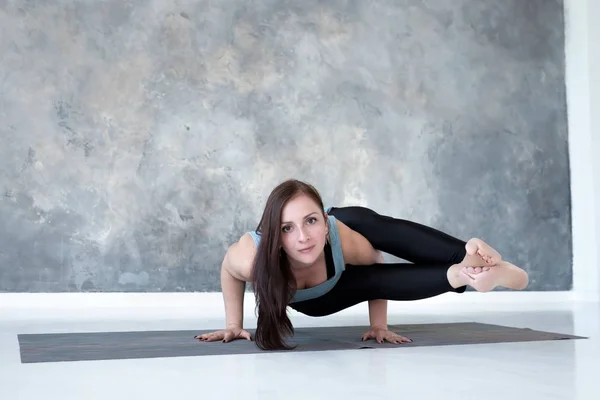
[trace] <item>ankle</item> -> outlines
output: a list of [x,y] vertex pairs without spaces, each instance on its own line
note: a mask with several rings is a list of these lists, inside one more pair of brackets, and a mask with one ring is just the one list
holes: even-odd
[[449,283],[454,289],[465,286],[469,284],[468,280],[468,276],[467,276],[460,271],[464,268],[463,262],[455,264],[448,268],[447,273],[447,278]]

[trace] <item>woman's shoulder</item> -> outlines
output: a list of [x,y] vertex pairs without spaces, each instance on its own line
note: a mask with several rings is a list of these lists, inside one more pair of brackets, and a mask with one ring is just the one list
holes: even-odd
[[252,274],[252,267],[256,253],[256,245],[254,240],[249,233],[246,233],[241,236],[239,240],[230,245],[225,256],[224,264],[230,274],[239,280],[249,281]]
[[335,219],[335,226],[338,232],[339,240],[345,263],[347,264],[362,265],[368,265],[381,262],[381,253],[375,249],[367,239],[360,233],[352,229],[347,225],[338,219]]

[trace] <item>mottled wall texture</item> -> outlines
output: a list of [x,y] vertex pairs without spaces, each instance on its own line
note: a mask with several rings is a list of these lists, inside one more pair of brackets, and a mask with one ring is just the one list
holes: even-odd
[[496,246],[505,257],[529,270],[532,290],[568,290],[572,282],[570,200],[564,72],[562,3],[554,0],[323,1],[239,0],[201,1],[119,0],[59,2],[0,0],[0,292],[120,291],[220,291],[219,267],[227,246],[256,224],[269,191],[283,179],[294,177],[316,184],[328,205],[363,204],[383,213],[428,224],[464,239],[478,235]]

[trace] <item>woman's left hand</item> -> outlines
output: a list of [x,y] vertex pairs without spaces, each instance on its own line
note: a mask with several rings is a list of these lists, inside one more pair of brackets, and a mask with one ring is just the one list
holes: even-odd
[[411,343],[412,341],[411,339],[404,337],[386,329],[378,328],[372,328],[362,336],[362,342],[371,339],[375,339],[378,343],[382,343],[385,341],[392,343],[398,344],[405,343]]

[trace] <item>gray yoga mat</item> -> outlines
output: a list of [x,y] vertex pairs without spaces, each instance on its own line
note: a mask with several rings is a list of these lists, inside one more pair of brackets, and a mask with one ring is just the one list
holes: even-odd
[[[147,358],[246,354],[263,353],[253,341],[237,340],[228,343],[199,341],[193,337],[208,331],[187,331],[153,331],[32,334],[22,334],[18,335],[22,363],[31,363],[96,360],[133,359]],[[413,343],[397,344],[384,343],[379,345],[375,340],[361,341],[362,335],[368,330],[368,326],[323,327],[297,328],[294,336],[287,343],[298,345],[294,351],[313,351],[366,349],[479,344],[510,342],[526,342],[584,338],[579,336],[503,326],[478,323],[445,323],[436,324],[392,325],[389,329],[413,340]],[[253,335],[255,331],[248,330]]]

